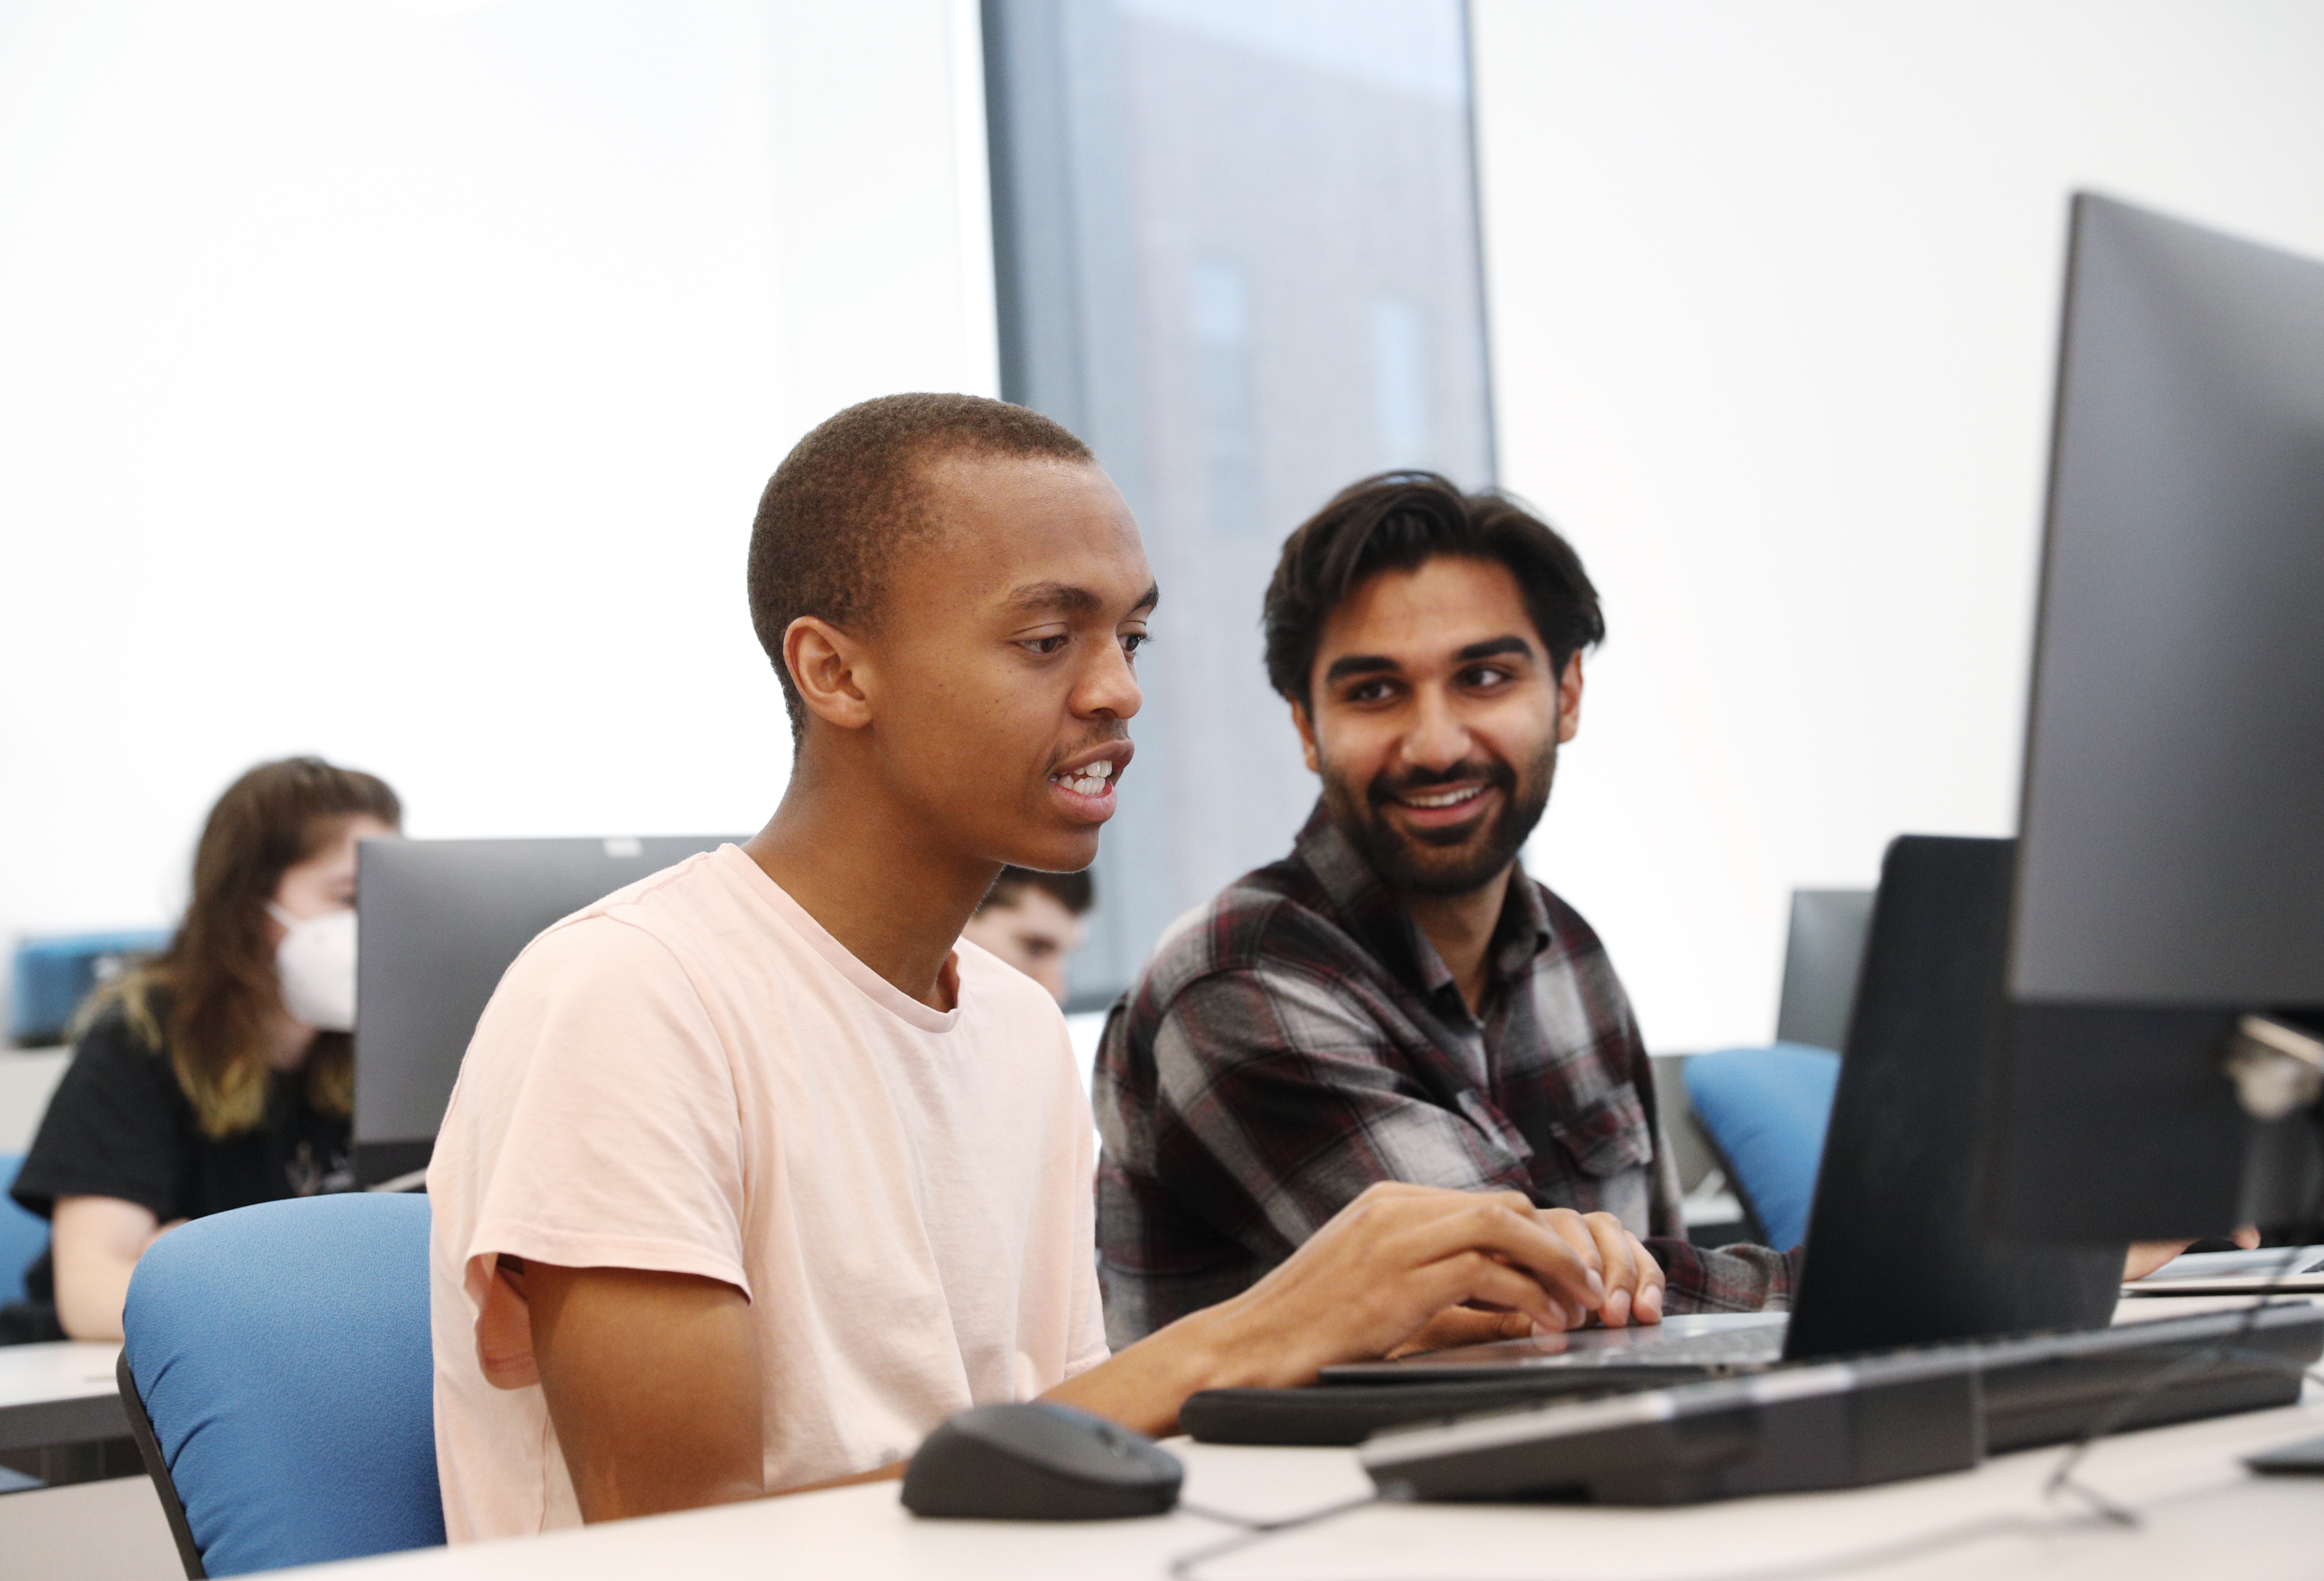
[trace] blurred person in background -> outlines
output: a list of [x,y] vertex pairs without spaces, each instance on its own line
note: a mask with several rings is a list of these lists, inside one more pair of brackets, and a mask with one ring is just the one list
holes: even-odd
[[12,1194],[22,1206],[52,1221],[51,1251],[27,1272],[28,1302],[5,1315],[7,1340],[120,1338],[126,1287],[139,1256],[163,1233],[186,1220],[264,1201],[348,1188],[355,944],[356,842],[400,833],[401,802],[383,780],[309,756],[259,764],[229,786],[209,813],[196,851],[189,904],[167,951],[102,988],[82,1012],[72,1060],[50,1104]]
[[1047,873],[1013,866],[1004,867],[961,935],[1039,983],[1062,1006],[1068,998],[1067,960],[1084,941],[1085,916],[1093,905],[1093,883],[1088,872]]

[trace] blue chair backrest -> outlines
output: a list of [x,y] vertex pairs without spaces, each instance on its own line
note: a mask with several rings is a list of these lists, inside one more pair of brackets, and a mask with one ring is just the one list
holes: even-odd
[[73,1014],[93,989],[126,966],[165,949],[171,937],[166,930],[132,929],[23,939],[14,952],[8,1004],[10,1038],[21,1046],[62,1041]]
[[45,1220],[20,1207],[6,1193],[20,1171],[24,1155],[0,1153],[0,1306],[25,1299],[23,1273],[47,1246],[50,1226]]
[[1779,1042],[1766,1048],[1729,1049],[1693,1056],[1682,1068],[1689,1103],[1731,1170],[1732,1183],[1758,1222],[1769,1245],[1793,1247],[1804,1238],[1839,1074],[1840,1056],[1828,1049]]
[[215,1576],[438,1545],[445,1541],[434,1450],[428,1259],[429,1207],[424,1196],[354,1194],[272,1202],[198,1219],[161,1236],[139,1262],[126,1297],[124,1358],[206,1573]]

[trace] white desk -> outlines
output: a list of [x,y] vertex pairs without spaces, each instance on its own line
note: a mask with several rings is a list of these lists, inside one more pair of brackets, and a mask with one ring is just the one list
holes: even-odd
[[[2090,1577],[2171,1575],[2194,1581],[2262,1581],[2324,1572],[2324,1479],[2255,1477],[2236,1464],[2239,1455],[2324,1433],[2324,1395],[2312,1389],[2308,1405],[2124,1436],[2086,1462],[2085,1479],[2146,1518],[2131,1532],[2098,1523],[2070,1501],[2045,1501],[2040,1488],[2062,1451],[2042,1449],[1998,1458],[1972,1472],[1869,1489],[1657,1510],[1523,1506],[1390,1506],[1364,1510],[1203,1566],[1199,1581],[1456,1577],[1671,1581],[1816,1574],[1884,1577]],[[465,1549],[429,1550],[297,1572],[360,1581],[648,1581],[692,1576],[1111,1581],[1165,1576],[1172,1558],[1229,1535],[1226,1527],[1185,1513],[1146,1521],[1058,1525],[919,1521],[901,1510],[893,1483],[845,1489]],[[1186,1498],[1252,1517],[1289,1515],[1368,1490],[1350,1450],[1241,1448],[1173,1443],[1190,1466]]]
[[0,1049],[0,1155],[27,1151],[52,1093],[69,1063],[70,1049],[63,1047],[37,1049]]
[[97,1442],[127,1436],[131,1430],[117,1389],[115,1368],[120,1347],[116,1342],[61,1342],[0,1347],[0,1450],[49,1448]]

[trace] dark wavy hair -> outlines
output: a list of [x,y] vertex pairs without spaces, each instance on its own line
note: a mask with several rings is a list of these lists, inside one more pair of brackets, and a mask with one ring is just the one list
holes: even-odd
[[1572,548],[1524,504],[1498,491],[1468,494],[1433,471],[1396,471],[1370,476],[1344,489],[1288,536],[1265,597],[1262,623],[1268,678],[1276,691],[1304,708],[1311,706],[1310,678],[1323,628],[1333,610],[1370,577],[1386,569],[1408,570],[1442,555],[1499,562],[1515,577],[1538,635],[1561,672],[1572,653],[1601,643],[1606,633],[1597,592]]
[[[347,818],[363,814],[400,827],[402,809],[393,790],[380,778],[310,757],[297,757],[254,766],[228,787],[211,809],[196,848],[189,903],[167,950],[148,964],[123,975],[91,1009],[118,999],[137,1037],[167,1057],[205,1134],[217,1140],[255,1128],[263,1119],[271,1069],[266,1040],[271,1020],[282,1006],[266,911],[286,870],[315,855],[339,837]],[[344,1115],[353,1107],[352,1038],[345,1032],[318,1031],[303,1065],[309,1102],[323,1112]]]

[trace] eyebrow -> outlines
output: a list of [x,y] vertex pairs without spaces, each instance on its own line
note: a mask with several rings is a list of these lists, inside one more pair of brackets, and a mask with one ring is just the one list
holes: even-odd
[[1512,654],[1529,658],[1534,652],[1533,645],[1522,637],[1512,634],[1482,641],[1462,647],[1455,655],[1456,661],[1464,662],[1491,657]]
[[1385,655],[1347,655],[1333,661],[1327,669],[1323,680],[1327,685],[1350,676],[1397,670],[1401,668],[1395,660]]
[[[1397,672],[1402,667],[1393,657],[1377,654],[1345,655],[1331,662],[1323,680],[1327,686],[1350,676]],[[1530,656],[1534,648],[1524,638],[1512,634],[1480,641],[1461,648],[1454,656],[1456,662],[1471,662],[1481,659],[1508,655]]]
[[[1028,610],[1054,609],[1074,614],[1095,613],[1103,607],[1103,601],[1097,594],[1085,587],[1054,580],[1023,585],[1012,589],[1004,602],[1010,608]],[[1131,607],[1130,614],[1152,610],[1158,603],[1158,584],[1152,584]]]

